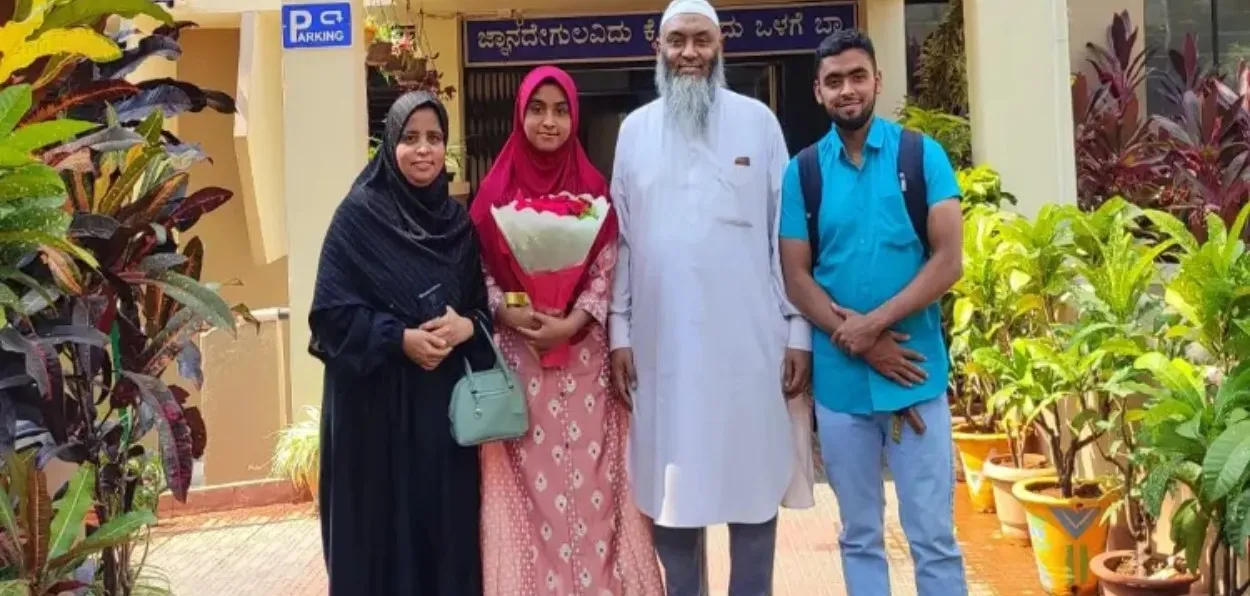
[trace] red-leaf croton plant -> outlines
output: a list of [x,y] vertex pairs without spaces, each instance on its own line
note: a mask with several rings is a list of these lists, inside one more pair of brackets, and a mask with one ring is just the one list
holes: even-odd
[[[192,23],[176,22],[155,2],[138,0],[19,0],[0,4],[0,180],[0,449],[5,465],[0,488],[0,592],[47,594],[93,589],[110,595],[131,593],[139,579],[138,531],[155,520],[142,473],[149,460],[161,464],[165,483],[177,499],[186,500],[195,459],[204,452],[208,435],[199,409],[187,405],[188,387],[201,385],[200,355],[192,336],[212,326],[235,332],[236,314],[212,284],[199,279],[206,245],[189,233],[198,220],[232,198],[229,190],[212,187],[191,191],[190,167],[207,158],[197,145],[183,142],[164,128],[167,118],[191,112],[234,113],[234,100],[226,94],[170,78],[133,83],[124,79],[146,60],[175,60],[181,55],[179,36]],[[80,466],[64,491],[48,495],[41,471],[53,459]],[[143,14],[160,24],[154,31],[137,31],[128,19]],[[159,453],[148,453],[140,441],[155,431]],[[167,385],[164,373],[175,364],[181,384]],[[54,517],[49,497],[58,496]]]

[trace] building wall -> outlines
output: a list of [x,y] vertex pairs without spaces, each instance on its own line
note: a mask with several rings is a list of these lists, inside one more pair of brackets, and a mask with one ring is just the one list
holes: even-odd
[[[240,325],[237,340],[218,330],[200,338],[204,359],[205,385],[200,393],[190,386],[192,404],[201,406],[209,433],[208,447],[202,462],[202,483],[213,485],[265,477],[276,430],[288,419],[289,397],[286,393],[285,328],[275,320],[266,322],[260,332],[248,324]],[[177,131],[183,141],[199,143],[212,161],[196,165],[191,174],[192,191],[209,186],[223,187],[236,193],[232,200],[200,220],[182,240],[198,235],[206,246],[202,280],[228,283],[220,292],[229,304],[244,304],[255,310],[288,305],[286,258],[263,265],[252,251],[235,147],[233,116],[207,110],[178,117]],[[177,77],[200,86],[236,94],[240,40],[239,29],[198,29],[182,33],[183,56],[177,63]],[[177,371],[170,371],[171,382]]]
[[[214,484],[264,477],[275,432],[296,417],[302,405],[319,403],[319,395],[292,397],[289,369],[282,365],[303,348],[291,351],[287,325],[269,321],[258,335],[251,327],[241,326],[238,340],[214,334],[204,339],[206,384],[203,401],[210,432],[209,454],[205,457],[205,483]],[[286,257],[264,266],[255,253],[256,243],[249,237],[244,202],[238,198],[205,219],[191,232],[202,237],[206,245],[205,279],[240,280],[243,284],[222,290],[230,303],[242,302],[254,309],[288,305],[288,270]],[[446,84],[460,90],[449,104],[451,148],[461,147],[464,141],[462,43],[460,14],[499,14],[499,6],[485,0],[427,0],[424,22],[425,36]],[[178,76],[202,85],[236,93],[240,36],[237,28],[191,30],[183,35],[185,54],[178,64]],[[230,117],[211,113],[182,116],[175,125],[186,140],[202,143],[215,162],[198,166],[191,179],[199,186],[216,185],[238,190],[240,179]],[[1068,2],[1070,34],[1067,41],[1073,69],[1083,67],[1085,42],[1103,43],[1112,13],[1126,8],[1140,25],[1143,0],[1087,0]],[[882,44],[897,45],[884,78],[888,97],[901,98],[905,78],[897,65],[902,62],[904,27],[895,21],[903,18],[902,0],[862,0],[860,20]],[[569,0],[515,0],[508,6],[529,15],[585,13],[585,4]],[[663,9],[663,0],[605,0],[594,7],[604,13]],[[396,4],[376,13],[379,17],[407,22],[419,20]],[[271,109],[252,118],[283,118]],[[722,7],[760,2],[716,2]]]
[[[199,143],[212,159],[212,163],[200,163],[192,171],[193,190],[208,186],[219,186],[235,191],[235,197],[218,210],[204,217],[190,233],[201,237],[205,245],[203,279],[221,281],[238,280],[239,284],[224,287],[221,294],[230,303],[243,303],[252,308],[285,306],[287,302],[287,266],[284,258],[267,265],[258,265],[251,253],[245,207],[240,187],[238,162],[234,146],[233,116],[206,110],[200,113],[183,115],[179,119],[179,133],[182,138]],[[238,29],[202,29],[183,32],[182,43],[184,54],[179,63],[179,77],[201,86],[224,91],[234,96],[237,84],[240,36]]]

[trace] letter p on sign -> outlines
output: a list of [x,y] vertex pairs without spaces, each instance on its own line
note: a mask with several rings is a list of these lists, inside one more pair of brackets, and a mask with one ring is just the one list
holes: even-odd
[[282,11],[283,47],[287,49],[303,49],[341,47],[350,47],[352,43],[352,29],[351,4],[347,2],[283,5]]
[[308,29],[311,25],[313,21],[312,17],[312,13],[307,10],[301,9],[292,9],[289,14],[289,30],[291,38],[298,38],[300,34]]

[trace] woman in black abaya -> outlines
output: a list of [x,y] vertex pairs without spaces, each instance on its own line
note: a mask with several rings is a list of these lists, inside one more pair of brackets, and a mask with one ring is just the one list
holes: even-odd
[[479,469],[477,449],[458,446],[451,434],[448,410],[453,385],[464,375],[466,357],[476,368],[492,366],[487,299],[473,227],[464,209],[449,197],[444,167],[447,115],[443,106],[430,94],[418,91],[399,98],[388,114],[384,142],[335,213],[322,250],[310,319],[312,334],[311,352],[325,363],[320,494],[322,537],[332,596],[473,596],[481,593],[481,562],[479,542]]

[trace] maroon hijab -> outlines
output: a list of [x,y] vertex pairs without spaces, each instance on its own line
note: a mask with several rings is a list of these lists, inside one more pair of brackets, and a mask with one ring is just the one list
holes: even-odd
[[[487,270],[504,292],[524,291],[513,269],[517,265],[493,218],[491,207],[503,205],[519,196],[529,198],[566,191],[575,194],[589,194],[610,199],[606,181],[589,160],[577,137],[580,111],[576,87],[572,79],[565,71],[553,66],[541,66],[530,72],[522,82],[517,95],[512,133],[481,183],[470,208],[470,216],[477,229],[481,245],[482,258]],[[554,83],[563,90],[568,102],[571,118],[570,136],[558,150],[550,152],[540,151],[529,142],[523,130],[526,108],[538,88],[547,83]],[[619,232],[615,209],[611,209],[587,257],[587,268],[572,295],[574,301],[588,284],[589,266],[604,247],[616,242]]]

